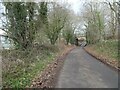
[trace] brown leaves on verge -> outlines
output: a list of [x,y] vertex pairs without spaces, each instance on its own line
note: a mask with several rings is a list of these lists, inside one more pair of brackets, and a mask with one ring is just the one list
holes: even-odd
[[73,49],[76,47],[74,46],[69,45],[68,47],[68,45],[63,47],[65,48],[61,50],[56,57],[55,60],[52,60],[54,61],[47,65],[47,67],[43,70],[45,71],[42,71],[40,75],[35,78],[32,82],[31,86],[29,86],[33,88],[33,87],[37,88],[35,87],[40,88],[54,88],[57,80],[56,81],[59,72],[62,67],[64,60],[63,60],[68,53]]
[[88,53],[96,58],[102,62],[118,70],[120,70],[118,66],[118,61],[114,59],[109,57],[103,53],[100,53],[95,50],[94,49],[93,47],[89,46],[88,46],[84,48]]

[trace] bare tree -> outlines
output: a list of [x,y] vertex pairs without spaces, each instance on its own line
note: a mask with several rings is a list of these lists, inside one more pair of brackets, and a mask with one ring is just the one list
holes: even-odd
[[101,12],[99,8],[100,6],[99,7],[100,4],[92,2],[90,3],[86,3],[85,6],[85,12],[83,13],[83,17],[85,20],[86,34],[86,38],[88,43],[95,43],[101,40],[103,35],[104,25],[104,17]]
[[53,6],[53,7],[50,13],[49,12],[48,21],[48,27],[45,31],[46,34],[50,41],[50,43],[54,45],[56,42],[58,38],[60,33],[64,26],[66,22],[67,16],[66,8],[62,7],[59,5],[54,3]]

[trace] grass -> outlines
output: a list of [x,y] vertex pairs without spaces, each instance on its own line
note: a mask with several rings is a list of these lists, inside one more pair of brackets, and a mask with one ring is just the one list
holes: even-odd
[[33,49],[29,51],[13,51],[15,50],[11,51],[3,51],[3,55],[2,55],[4,60],[3,61],[3,75],[2,73],[3,77],[2,78],[3,80],[2,85],[3,83],[3,87],[18,88],[25,88],[26,86],[30,86],[31,82],[35,76],[43,70],[49,62],[51,62],[56,55],[57,51],[57,48],[56,51],[54,46],[54,48],[48,47],[41,47],[43,48],[39,48]]
[[114,40],[108,40],[104,41],[97,43],[91,47],[95,48],[93,49],[95,50],[102,55],[103,55],[107,56],[116,60],[118,60],[118,41]]

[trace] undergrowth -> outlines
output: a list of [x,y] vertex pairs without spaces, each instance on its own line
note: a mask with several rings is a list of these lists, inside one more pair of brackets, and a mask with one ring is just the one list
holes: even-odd
[[108,40],[101,42],[97,43],[91,47],[95,48],[93,49],[95,50],[101,54],[105,55],[116,60],[118,60],[118,41],[114,40]]
[[3,82],[2,83],[4,88],[23,88],[30,85],[31,84],[31,80],[35,77],[35,74],[36,76],[38,72],[39,73],[45,68],[48,63],[52,61],[58,51],[57,47],[53,46],[41,45],[43,46],[37,46],[33,48],[23,51],[19,50],[3,50],[2,53],[2,77],[3,75],[2,80]]

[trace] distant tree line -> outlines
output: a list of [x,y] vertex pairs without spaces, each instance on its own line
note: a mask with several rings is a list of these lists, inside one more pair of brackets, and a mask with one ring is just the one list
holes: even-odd
[[117,39],[118,37],[118,16],[119,18],[118,9],[118,4],[119,6],[118,2],[88,2],[84,4],[85,10],[84,14],[83,12],[83,17],[85,21],[84,27],[85,25],[86,29],[86,39],[87,43],[91,44],[93,43],[100,42],[102,40],[113,39]]

